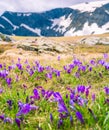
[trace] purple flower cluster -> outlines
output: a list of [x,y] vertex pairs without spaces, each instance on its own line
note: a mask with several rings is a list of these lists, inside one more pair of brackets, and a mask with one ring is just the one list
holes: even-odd
[[15,115],[18,116],[25,115],[29,113],[29,112],[33,110],[37,110],[38,108],[38,106],[33,105],[26,103],[28,104],[23,104],[23,103],[19,101],[18,103],[19,109],[18,113]]
[[1,115],[0,116],[0,121],[1,119],[4,123],[8,123],[12,124],[13,122],[13,120],[11,118],[7,117],[6,118],[4,114],[3,114]]

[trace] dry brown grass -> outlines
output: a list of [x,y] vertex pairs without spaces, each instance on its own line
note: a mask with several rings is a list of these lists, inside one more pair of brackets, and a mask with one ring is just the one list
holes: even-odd
[[88,45],[78,45],[80,46],[75,46],[74,53],[77,53],[75,54],[80,53],[78,54],[84,53],[82,54],[87,53],[89,54],[94,53],[109,53],[109,45],[96,45],[92,46]]
[[[109,37],[109,33],[104,33],[106,34],[99,34],[89,35],[81,36],[77,36],[63,37],[47,37],[49,38],[59,42],[66,42],[70,41],[71,42],[75,42],[79,40],[80,39],[94,36],[103,37]],[[19,36],[21,37],[17,36],[12,36],[13,39],[18,40],[33,39],[31,40],[35,39],[39,39],[41,37],[25,37],[21,36],[23,37]]]
[[6,51],[7,50],[12,49],[12,48],[14,45],[10,43],[8,44],[0,44],[0,53],[2,53]]
[[[57,54],[53,56],[48,54],[43,54],[37,55],[36,52],[26,51],[25,51],[21,49],[16,49],[15,44],[14,44],[8,43],[10,44],[1,44],[0,47],[0,62],[9,62],[13,60],[15,60],[15,61],[19,58],[21,58],[23,61],[27,59],[31,62],[36,60],[40,60],[43,64],[54,64],[57,60],[58,55],[60,55],[63,60],[64,61],[68,62],[70,58],[70,61],[74,54],[77,58],[85,60],[89,60],[93,58],[102,57],[102,54],[105,53],[109,53],[109,46],[107,45],[97,45],[93,46],[83,45],[75,46],[73,52],[73,54],[69,54],[69,52],[66,54]],[[51,37],[51,39],[52,39],[59,42],[63,42],[63,44],[68,42],[69,40],[71,44],[72,43],[76,43],[76,41],[82,38],[94,36],[92,35],[88,36],[83,36],[67,37]],[[12,37],[16,40],[24,40],[29,39],[33,40],[37,38],[37,39],[41,37],[22,37],[14,36]],[[99,35],[93,35],[96,36],[105,37],[109,37],[109,34],[103,34]]]

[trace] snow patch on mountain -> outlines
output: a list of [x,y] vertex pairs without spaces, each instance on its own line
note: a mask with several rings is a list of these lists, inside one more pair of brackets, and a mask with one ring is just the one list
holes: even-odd
[[35,30],[40,37],[41,35],[41,30],[37,28],[35,28]]
[[20,16],[18,17],[22,16],[22,13],[17,13],[17,16]]
[[19,29],[19,27],[13,24],[9,19],[4,16],[1,16],[1,18],[8,22],[14,29],[15,31],[18,27]]
[[32,14],[30,13],[24,13],[23,16],[30,16]]
[[[51,29],[53,29],[60,32],[64,33],[65,32],[67,27],[69,26],[72,21],[70,17],[71,17],[71,13],[66,19],[65,16],[63,16],[58,19],[53,19],[51,20],[53,23],[51,27]],[[57,25],[57,29],[56,27]]]
[[1,23],[0,26],[0,27],[5,28]]
[[109,11],[107,10],[104,11],[109,15]]
[[73,36],[73,31],[74,33],[75,28],[72,28],[63,35],[65,36]]
[[35,33],[39,35],[40,37],[41,35],[41,30],[37,28],[34,29],[25,24],[21,24],[20,27],[23,27],[30,31]]
[[87,12],[85,11],[89,12],[93,12],[96,8],[101,7],[106,4],[109,3],[109,0],[105,0],[101,1],[87,2],[83,3],[74,5],[72,6],[70,6],[70,8],[80,10],[82,12]]
[[96,23],[94,23],[89,26],[89,24],[87,21],[84,25],[83,29],[75,32],[75,30],[74,32],[75,28],[71,29],[65,33],[65,36],[70,36],[68,35],[73,36],[80,36],[85,35],[96,34],[100,34],[109,32],[108,28],[109,26],[109,22],[102,26],[101,28],[99,27],[98,26]]

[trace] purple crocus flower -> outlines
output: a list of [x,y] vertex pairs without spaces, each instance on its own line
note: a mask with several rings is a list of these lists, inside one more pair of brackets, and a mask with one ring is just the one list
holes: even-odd
[[30,105],[29,104],[25,104],[21,107],[20,111],[16,114],[17,116],[24,115],[28,114],[31,110]]
[[31,110],[36,110],[40,107],[34,105],[30,105]]
[[76,59],[73,61],[74,65],[78,66],[82,64],[78,59]]
[[36,99],[40,99],[39,93],[37,89],[34,89],[33,92],[36,98]]
[[78,111],[77,110],[76,115],[77,119],[83,124],[84,124],[84,120],[82,114]]
[[52,79],[52,73],[47,73],[46,76],[47,78]]
[[19,80],[19,76],[17,74],[16,76],[16,82],[20,81]]
[[68,117],[70,115],[67,113],[59,113],[59,115],[60,119],[64,119]]
[[45,92],[45,99],[47,100],[51,97],[54,92],[55,91],[49,91],[49,90]]
[[60,71],[56,70],[56,72],[55,72],[57,77],[60,77]]
[[38,86],[35,88],[40,89],[42,90],[44,88],[42,86]]
[[92,94],[92,101],[95,101],[96,95],[94,94]]
[[87,99],[85,99],[79,96],[78,99],[78,104],[81,106],[83,106],[88,103]]
[[107,59],[108,58],[108,54],[106,53],[104,53],[104,59]]
[[19,118],[15,118],[15,121],[18,127],[20,128],[21,124],[21,120]]
[[31,110],[35,110],[39,108],[38,107],[34,105],[28,104],[26,104],[20,103],[19,112],[15,115],[18,116],[25,115],[29,113]]
[[17,63],[16,66],[17,66],[19,70],[23,70],[23,68],[21,64],[22,63]]
[[69,65],[70,69],[72,69],[76,66],[73,64],[71,64]]
[[3,120],[5,119],[5,115],[3,113],[1,116],[0,114],[0,119]]
[[9,107],[9,109],[12,109],[12,102],[13,104],[12,100],[7,100],[7,103]]
[[104,89],[106,94],[109,95],[109,88],[106,86]]
[[38,72],[43,72],[44,68],[43,66],[39,65],[38,68]]
[[1,87],[0,89],[0,94],[4,93],[3,92],[3,89]]
[[84,93],[85,91],[85,86],[81,85],[80,84],[77,88],[78,93],[81,93],[79,92]]
[[34,89],[33,91],[34,95],[29,98],[32,98],[38,100],[40,99],[40,97],[39,93],[37,89]]
[[104,69],[109,70],[109,63],[104,63],[103,67],[104,65],[105,67],[106,68]]
[[12,124],[13,122],[11,118],[7,117],[4,119],[4,123],[8,122],[8,123]]
[[34,73],[33,69],[30,69],[29,72],[29,73],[31,77]]
[[90,64],[95,65],[95,60],[91,60],[90,63]]
[[91,72],[92,71],[92,67],[89,67],[89,71]]
[[74,117],[70,116],[70,122],[72,126],[73,124],[73,118]]
[[83,72],[86,71],[86,66],[82,66],[81,65],[80,70],[82,70]]
[[99,59],[98,64],[103,65],[104,65],[105,61],[104,60],[100,60]]
[[3,70],[1,70],[0,73],[0,77],[2,78],[6,78],[9,72],[5,69]]
[[8,66],[8,71],[11,71],[12,70],[12,66]]
[[79,78],[80,77],[80,73],[78,72],[76,72],[75,75],[76,78]]
[[18,101],[18,106],[20,110],[22,108],[24,104],[20,101]]
[[2,64],[0,64],[0,68],[2,68]]
[[66,99],[69,97],[67,93],[66,95]]
[[75,95],[74,93],[70,93],[70,98],[71,100],[74,99]]
[[64,113],[62,112],[68,113],[67,107],[65,105],[63,101],[59,102],[58,103],[58,112],[60,113]]
[[58,56],[57,60],[60,61],[60,56]]
[[67,66],[63,66],[64,70],[66,71],[67,70]]
[[53,120],[53,116],[51,112],[50,114],[50,120],[52,123]]
[[109,106],[109,99],[106,99],[105,101],[105,105],[107,103]]
[[24,63],[27,64],[28,64],[28,60],[26,59]]
[[63,122],[63,120],[61,119],[59,119],[58,124],[58,129],[62,126]]
[[67,73],[70,74],[72,70],[70,68],[69,70],[68,68]]
[[86,88],[86,97],[88,97],[89,93],[89,89],[92,87],[90,86]]
[[61,94],[58,92],[54,92],[53,95],[54,96],[54,100],[58,102],[63,101]]
[[43,88],[41,91],[42,96],[44,97],[46,92]]
[[10,78],[6,78],[6,81],[8,85],[10,85],[12,81],[12,79]]

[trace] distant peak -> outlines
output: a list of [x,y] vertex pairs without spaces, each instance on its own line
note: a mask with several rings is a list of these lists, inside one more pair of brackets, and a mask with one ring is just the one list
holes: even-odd
[[87,2],[78,4],[71,6],[70,7],[70,8],[80,10],[82,12],[87,12],[85,11],[89,12],[93,12],[95,9],[100,7],[108,3],[109,3],[109,1],[105,0],[101,1],[99,1]]

